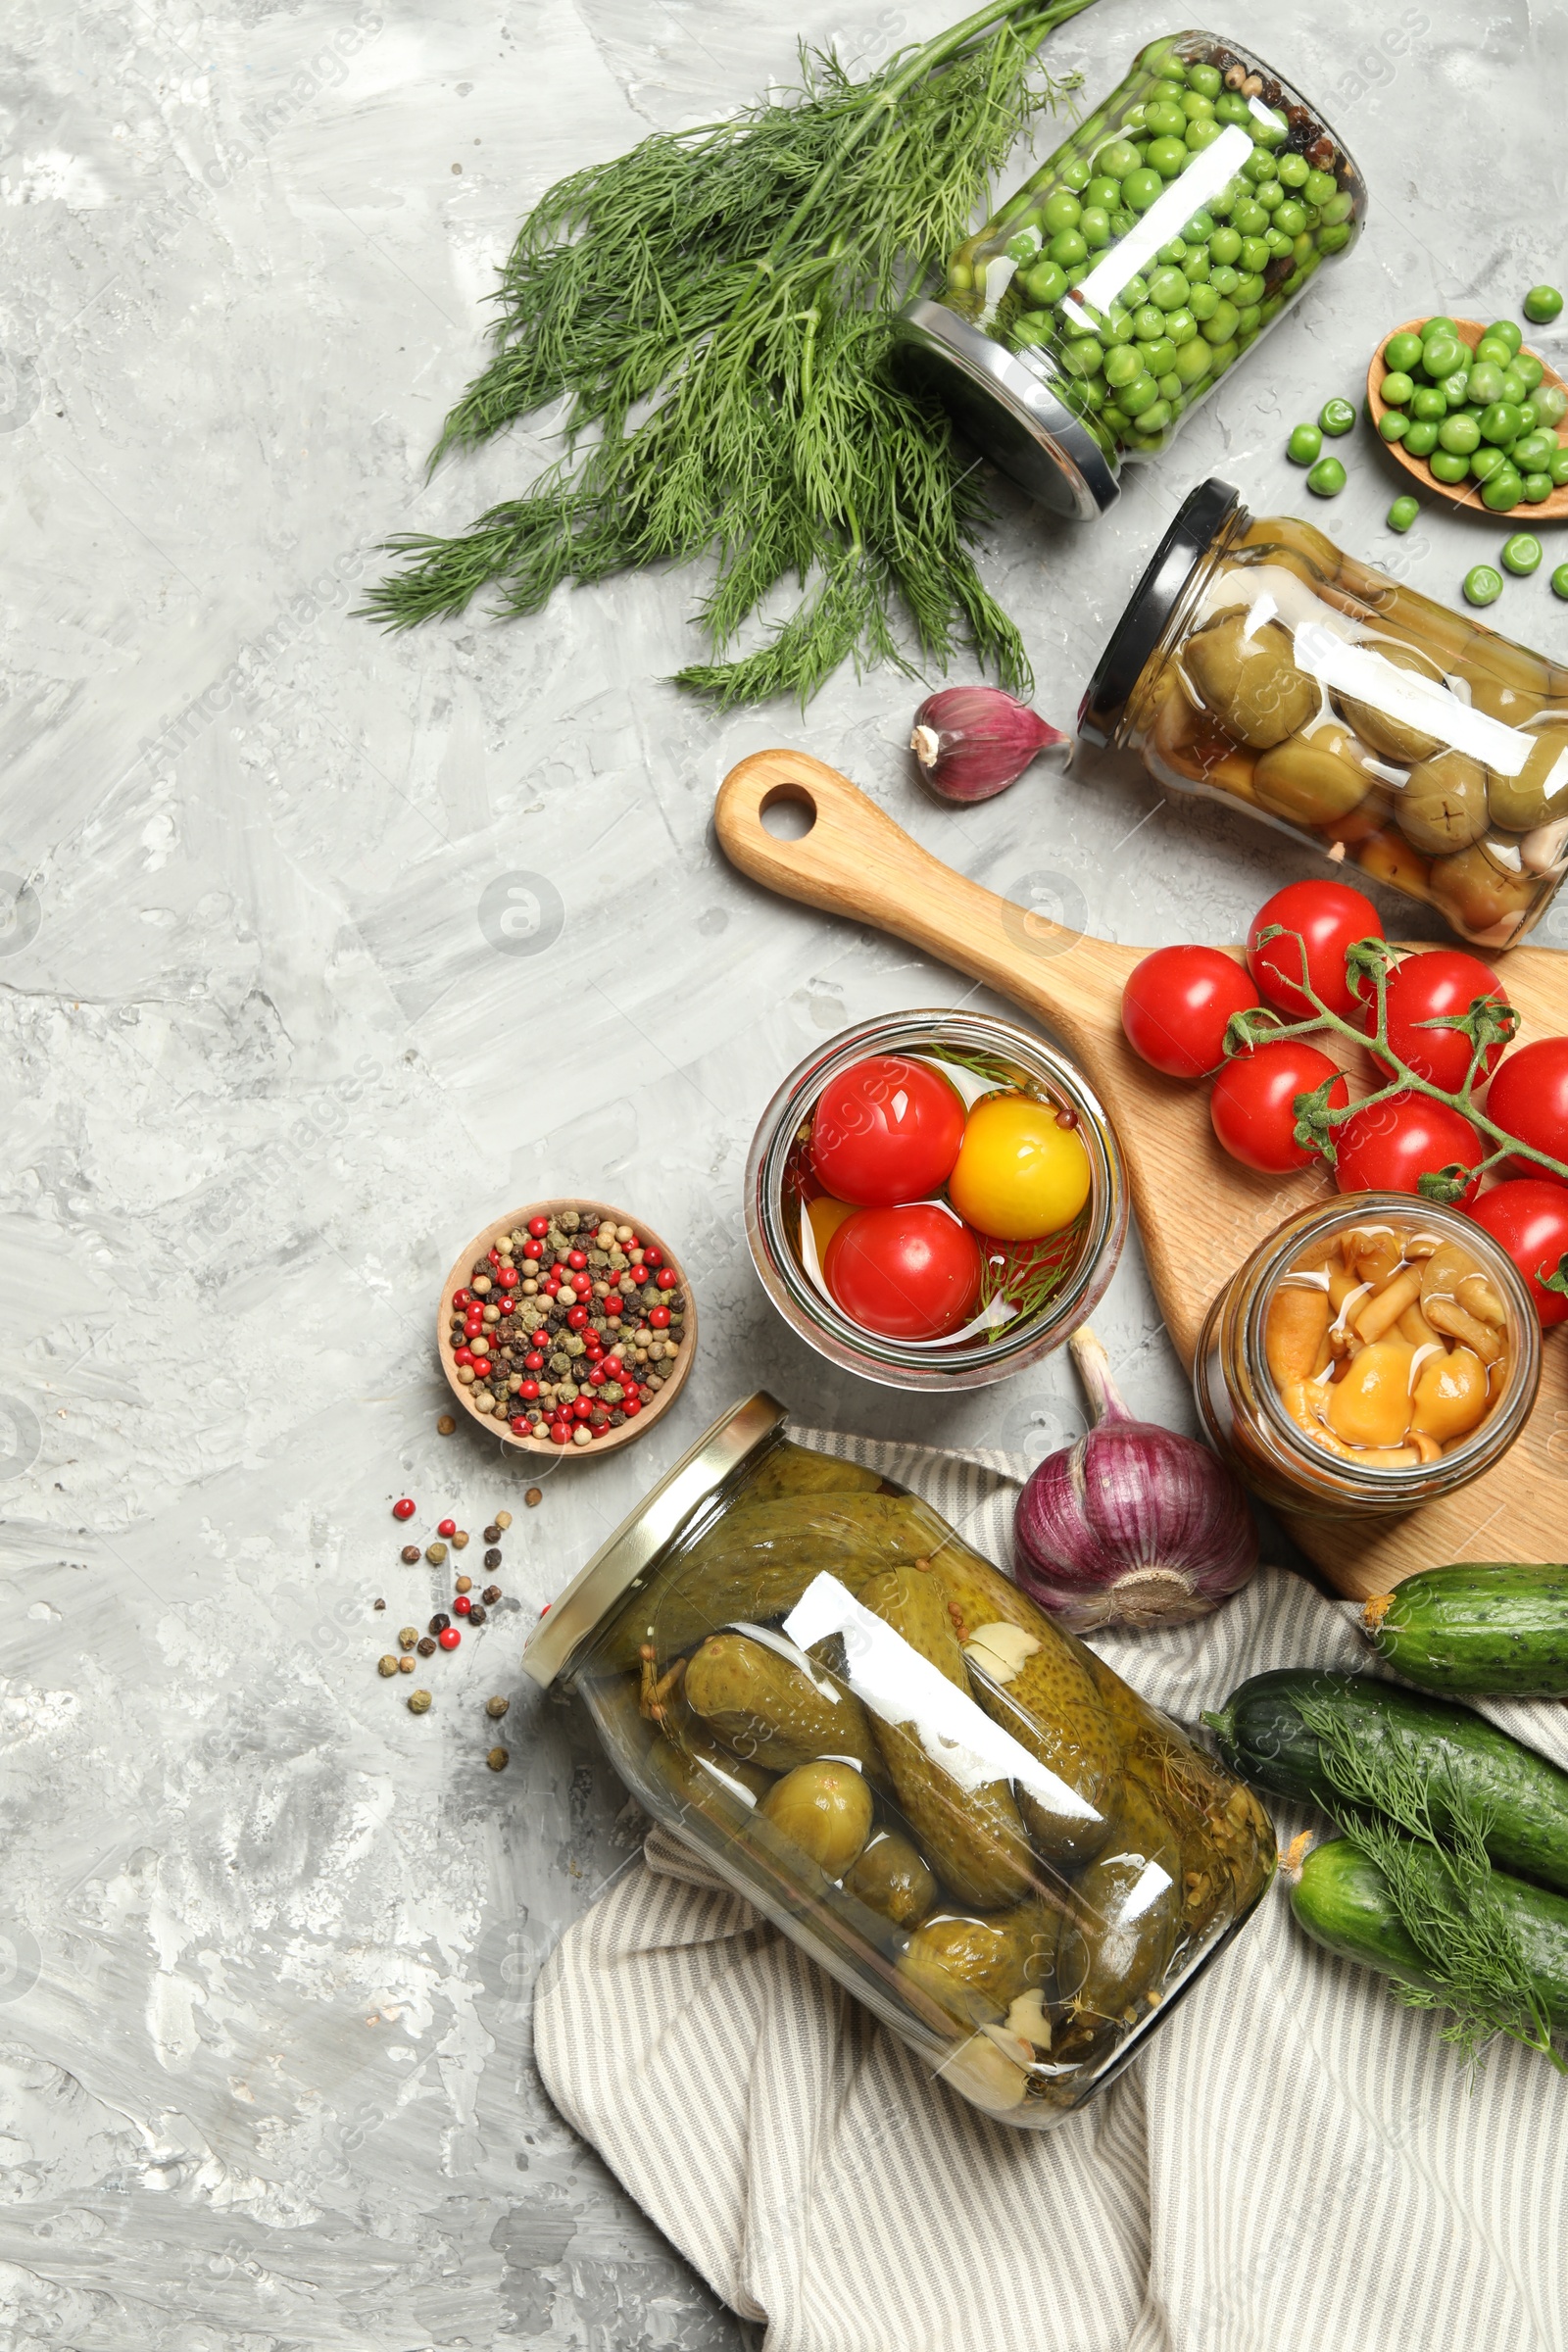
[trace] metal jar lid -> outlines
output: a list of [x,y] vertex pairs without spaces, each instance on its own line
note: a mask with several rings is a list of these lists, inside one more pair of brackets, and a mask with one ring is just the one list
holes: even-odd
[[900,361],[912,379],[934,391],[966,436],[1020,487],[1050,511],[1073,519],[1090,520],[1108,510],[1120,494],[1116,473],[1096,436],[1060,394],[1061,373],[1042,348],[1014,355],[941,301],[917,298],[903,309],[894,322]]
[[1212,477],[1190,492],[1159,544],[1103,651],[1078,710],[1078,735],[1101,749],[1114,744],[1132,695],[1197,565],[1242,505],[1239,491]]
[[544,1612],[524,1645],[522,1668],[542,1687],[551,1684],[601,1623],[614,1611],[695,1511],[757,1450],[771,1439],[787,1419],[787,1409],[764,1392],[758,1392],[715,1421],[638,1505]]

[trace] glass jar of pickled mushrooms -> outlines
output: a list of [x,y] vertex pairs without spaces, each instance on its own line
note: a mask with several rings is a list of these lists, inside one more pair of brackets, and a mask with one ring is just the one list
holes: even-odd
[[1122,462],[1152,458],[1167,448],[1183,417],[1299,297],[1320,268],[1350,249],[1365,212],[1365,188],[1352,160],[1318,113],[1250,51],[1197,30],[1163,37],[1142,50],[1124,80],[986,224],[952,254],[941,295],[906,305],[897,328],[906,368],[934,387],[977,446],[1052,511],[1089,520],[1115,501]]
[[1462,1488],[1495,1463],[1520,1433],[1534,1403],[1542,1363],[1540,1323],[1518,1269],[1492,1237],[1462,1212],[1400,1194],[1366,1193],[1303,1211],[1281,1226],[1250,1257],[1209,1308],[1194,1361],[1197,1401],[1207,1436],[1253,1491],[1273,1505],[1306,1515],[1350,1516],[1400,1513]]
[[1210,480],[1192,492],[1158,549],[1102,656],[1078,714],[1083,741],[1132,752],[1163,787],[1238,804],[1327,858],[1435,906],[1461,938],[1487,950],[1518,943],[1540,919],[1568,869],[1568,670],[1344,555],[1315,525],[1290,516],[1252,517],[1229,484]]
[[782,1406],[758,1394],[713,1426],[542,1616],[523,1656],[539,1684],[564,1678],[586,1702],[612,1762],[637,1798],[916,2052],[933,2075],[983,2110],[1021,2127],[1048,2128],[1085,2104],[1128,2062],[1258,1901],[1275,1865],[1272,1826],[1253,1796],[1037,1607],[923,1500],[870,1469],[788,1440]]

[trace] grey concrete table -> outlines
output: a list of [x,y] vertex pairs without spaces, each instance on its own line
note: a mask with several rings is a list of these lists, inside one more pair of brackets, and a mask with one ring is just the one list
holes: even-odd
[[[915,691],[894,676],[839,677],[813,707],[715,719],[661,682],[690,654],[694,576],[647,577],[562,597],[534,623],[469,618],[392,643],[349,616],[389,530],[456,526],[528,476],[547,444],[527,433],[424,480],[443,409],[478,366],[493,270],[525,205],[564,172],[789,78],[797,28],[863,58],[937,28],[956,4],[808,6],[797,25],[761,0],[10,0],[1,99],[0,492],[4,499],[3,1070],[4,1883],[0,1892],[0,2340],[99,2352],[283,2352],[284,2347],[730,2345],[736,2329],[551,2110],[528,2065],[530,1984],[551,1942],[635,1854],[637,1824],[575,1709],[518,1691],[519,1638],[541,1603],[705,1419],[760,1383],[821,1424],[1045,1451],[1080,1426],[1065,1362],[952,1403],[913,1402],[832,1374],[784,1333],[751,1274],[737,1205],[751,1127],[775,1080],[824,1036],[883,1008],[957,1001],[964,984],[894,945],[763,899],[725,866],[709,830],[714,784],[741,753],[784,739],[838,762],[941,855],[996,887],[1119,939],[1229,938],[1296,862],[1265,831],[1042,768],[995,805],[946,816],[915,793],[901,751]],[[1045,712],[1068,721],[1097,648],[1180,494],[1217,468],[1264,508],[1300,503],[1285,430],[1357,383],[1380,329],[1420,307],[1493,313],[1568,266],[1559,238],[1566,16],[1436,0],[1375,20],[1354,0],[1223,17],[1319,100],[1367,170],[1370,232],[1093,531],[1052,525],[1004,495],[984,564],[1031,641]],[[483,1445],[436,1435],[435,1285],[464,1238],[504,1206],[572,1189],[633,1204],[684,1248],[703,1301],[703,1359],[671,1422],[619,1459],[555,1468],[538,1510]],[[389,1502],[402,1490],[474,1529],[510,1502],[506,1606],[441,1669],[434,1712],[416,1721],[373,1669],[388,1627],[429,1614],[436,1580],[399,1565]],[[1447,598],[1499,528],[1434,514],[1401,542],[1383,530],[1393,475],[1361,439],[1328,526],[1348,547]],[[1153,1416],[1189,1409],[1134,1250],[1100,1317],[1128,1389]],[[1108,0],[1055,41],[1054,63],[1103,90],[1160,21]],[[1508,588],[1497,622],[1568,659],[1568,617],[1540,577]],[[513,1690],[510,1773],[487,1773],[482,1698]]]

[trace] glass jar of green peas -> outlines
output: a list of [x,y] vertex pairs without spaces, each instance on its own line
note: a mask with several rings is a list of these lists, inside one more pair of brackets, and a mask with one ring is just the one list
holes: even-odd
[[1165,450],[1183,416],[1301,293],[1318,269],[1352,245],[1365,211],[1364,185],[1348,154],[1314,110],[1255,57],[1205,32],[1183,32],[1146,46],[1122,83],[978,233],[953,253],[941,296],[910,302],[900,317],[904,363],[938,391],[961,425],[998,465],[1052,511],[1088,520],[1114,502],[1122,463]]

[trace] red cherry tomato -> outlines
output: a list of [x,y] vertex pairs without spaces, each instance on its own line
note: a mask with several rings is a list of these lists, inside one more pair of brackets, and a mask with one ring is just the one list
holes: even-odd
[[[1492,1081],[1486,1105],[1489,1116],[1508,1134],[1560,1161],[1568,1161],[1568,1036],[1542,1040],[1507,1053]],[[1549,1171],[1516,1155],[1503,1164],[1510,1175],[1551,1180]]]
[[[1399,1095],[1352,1116],[1335,1131],[1337,1188],[1343,1193],[1375,1191],[1416,1194],[1421,1173],[1438,1173],[1451,1164],[1474,1168],[1484,1156],[1483,1146],[1469,1123],[1447,1105],[1417,1095]],[[1479,1176],[1469,1183],[1457,1205],[1467,1205],[1479,1188]]]
[[942,1187],[956,1162],[964,1130],[965,1108],[956,1089],[927,1064],[895,1055],[874,1055],[854,1065],[825,1086],[814,1110],[810,1151],[815,1175],[835,1199],[869,1207],[889,1206],[928,1198]]
[[[1361,893],[1341,883],[1313,880],[1290,884],[1266,901],[1249,932],[1247,963],[1263,1000],[1295,1020],[1308,1017],[1314,1009],[1300,988],[1303,943],[1307,980],[1324,1004],[1343,1017],[1350,1017],[1356,1007],[1346,971],[1345,949],[1359,939],[1384,937],[1382,922],[1372,903]],[[1276,923],[1299,937],[1282,936],[1258,948],[1258,932]]]
[[[1451,1092],[1460,1088],[1471,1064],[1471,1041],[1462,1032],[1423,1024],[1467,1013],[1476,999],[1489,998],[1506,1004],[1505,992],[1495,976],[1477,958],[1457,951],[1440,949],[1405,956],[1390,973],[1386,987],[1387,1032],[1390,1046],[1412,1072]],[[1483,1068],[1490,1074],[1504,1053],[1500,1042],[1488,1050]],[[1369,988],[1362,1023],[1370,1032],[1374,1022],[1375,1004]],[[1391,1066],[1374,1053],[1373,1059],[1392,1074]]]
[[1222,1061],[1225,1033],[1232,1014],[1260,1003],[1245,968],[1222,951],[1200,946],[1176,946],[1159,950],[1143,958],[1127,980],[1122,1001],[1122,1024],[1129,1041],[1145,1062],[1172,1077],[1193,1081],[1217,1069]]
[[[1339,1071],[1330,1057],[1303,1040],[1270,1043],[1234,1057],[1222,1068],[1209,1101],[1214,1133],[1227,1152],[1244,1164],[1264,1173],[1294,1172],[1311,1164],[1316,1155],[1295,1142],[1295,1097],[1311,1092]],[[1328,1100],[1337,1108],[1348,1102],[1348,1091],[1342,1073]]]
[[850,1319],[882,1336],[908,1341],[938,1339],[959,1329],[976,1310],[984,1269],[979,1243],[971,1230],[936,1204],[919,1202],[908,1205],[860,1209],[840,1224],[828,1246],[822,1271],[829,1293]]
[[1469,1211],[1474,1220],[1494,1237],[1524,1276],[1544,1330],[1568,1318],[1568,1297],[1544,1288],[1541,1276],[1555,1273],[1568,1250],[1568,1188],[1547,1179],[1523,1179],[1500,1183],[1483,1194]]

